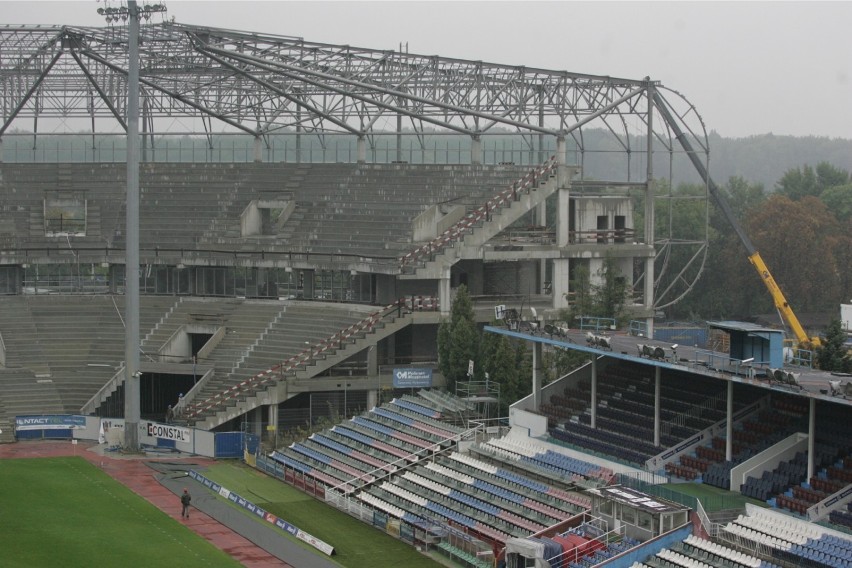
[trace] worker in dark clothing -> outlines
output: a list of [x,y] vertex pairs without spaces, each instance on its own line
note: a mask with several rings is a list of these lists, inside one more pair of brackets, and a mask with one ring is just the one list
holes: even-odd
[[183,517],[189,518],[189,508],[191,500],[191,496],[188,491],[188,489],[184,488],[183,493],[180,498],[182,506],[182,510],[181,515]]

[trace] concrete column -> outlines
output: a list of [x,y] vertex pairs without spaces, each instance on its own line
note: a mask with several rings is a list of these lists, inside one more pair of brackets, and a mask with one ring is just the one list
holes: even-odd
[[442,271],[442,275],[439,281],[439,307],[441,315],[449,315],[451,311],[451,294],[450,269],[445,267]]
[[547,277],[547,259],[541,259],[538,261],[539,269],[539,285],[540,293],[543,294],[545,293],[545,284]]
[[538,412],[540,408],[541,398],[541,391],[543,375],[542,366],[543,352],[542,348],[543,344],[539,342],[533,342],[533,371],[532,380],[533,410]]
[[552,271],[552,308],[557,309],[568,308],[568,302],[566,294],[569,292],[570,286],[569,259],[554,259]]
[[267,421],[269,425],[274,425],[275,429],[270,431],[270,437],[273,441],[277,439],[278,415],[278,403],[268,405],[268,421]]
[[251,419],[251,433],[258,436],[262,438],[263,430],[263,406],[258,406],[250,413]]
[[4,163],[3,162],[3,139],[1,135],[0,137],[0,164]]
[[263,161],[262,156],[262,141],[260,137],[256,136],[253,142],[253,161],[258,163]]
[[483,154],[481,136],[476,135],[472,137],[471,144],[471,164],[477,165],[482,164],[483,158]]
[[733,422],[733,381],[728,380],[727,397],[726,433],[726,461],[732,461],[732,454]]
[[367,390],[367,409],[369,410],[374,408],[378,405],[379,389]]
[[139,204],[139,53],[138,44],[139,32],[138,7],[136,1],[128,0],[128,51],[129,55],[128,74],[126,155],[126,199],[125,308],[125,381],[124,400],[125,435],[124,448],[133,454],[139,450],[139,433],[141,429],[140,374],[140,331]]
[[659,447],[660,443],[660,414],[661,392],[661,368],[657,366],[655,369],[655,380],[654,403],[654,445]]
[[569,245],[570,217],[570,190],[560,184],[560,188],[557,192],[556,229],[556,239],[558,247],[565,247]]
[[593,429],[596,428],[597,392],[597,356],[593,356],[591,366],[591,397],[590,402],[591,418],[591,422],[590,424]]
[[556,153],[556,161],[558,165],[565,165],[567,162],[567,154],[566,156],[567,148],[566,142],[564,136],[557,136]]
[[378,345],[373,345],[368,348],[367,355],[367,375],[370,377],[375,377],[379,375],[378,368]]
[[536,223],[540,226],[546,226],[546,200],[540,203],[536,208]]
[[807,480],[808,484],[814,475],[815,465],[815,429],[816,399],[810,397],[809,404],[809,417],[808,440],[808,457]]
[[362,135],[357,137],[356,152],[356,158],[358,163],[366,163],[367,150],[366,145],[366,137]]

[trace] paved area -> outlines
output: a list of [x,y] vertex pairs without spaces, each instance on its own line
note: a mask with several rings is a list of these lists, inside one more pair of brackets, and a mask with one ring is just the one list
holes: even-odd
[[[192,530],[248,568],[340,568],[338,564],[295,543],[272,527],[267,527],[215,498],[210,492],[187,477],[185,472],[189,469],[202,470],[216,461],[204,458],[173,458],[129,457],[102,451],[102,446],[80,441],[76,446],[68,441],[32,441],[0,445],[0,459],[54,457],[78,455],[98,467],[161,510],[184,523]],[[179,493],[187,486],[193,497],[193,508],[189,519],[181,519]]]

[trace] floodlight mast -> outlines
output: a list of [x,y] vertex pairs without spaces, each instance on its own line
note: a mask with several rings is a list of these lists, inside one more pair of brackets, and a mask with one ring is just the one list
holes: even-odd
[[128,0],[127,6],[98,8],[98,13],[106,18],[107,23],[128,22],[128,81],[127,122],[126,219],[125,283],[125,334],[124,447],[127,452],[139,452],[140,406],[140,345],[139,224],[139,47],[140,18],[149,19],[152,13],[166,11],[163,4],[146,5],[140,10],[135,0]]

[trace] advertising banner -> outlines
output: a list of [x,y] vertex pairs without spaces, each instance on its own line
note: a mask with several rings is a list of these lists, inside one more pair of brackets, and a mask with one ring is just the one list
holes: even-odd
[[73,415],[26,415],[24,416],[16,416],[15,421],[15,427],[17,431],[30,430],[61,429],[86,429],[86,421],[85,416]]
[[432,368],[410,367],[408,368],[398,368],[393,370],[393,384],[394,388],[430,388],[432,385]]
[[330,556],[334,554],[334,548],[330,545],[293,525],[271,513],[266,511],[243,497],[213,482],[201,474],[194,470],[190,470],[189,476],[218,494],[223,497],[250,511],[260,518],[271,524],[287,532],[314,547],[324,553]]
[[148,436],[164,439],[173,440],[180,442],[189,442],[191,439],[191,433],[189,429],[180,427],[161,424],[150,422],[146,422],[146,431]]

